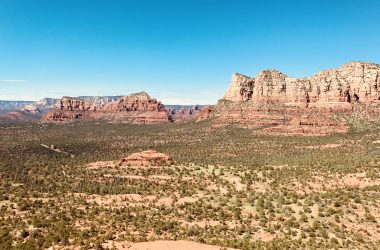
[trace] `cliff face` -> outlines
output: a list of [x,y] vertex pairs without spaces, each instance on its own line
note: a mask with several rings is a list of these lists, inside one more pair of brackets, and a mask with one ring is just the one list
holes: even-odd
[[285,126],[284,128],[292,130],[297,126],[303,126],[303,131],[307,125],[307,130],[317,128],[323,133],[340,131],[344,130],[344,125],[332,121],[332,115],[337,112],[351,112],[355,104],[359,103],[373,110],[378,110],[380,102],[380,65],[361,62],[350,62],[336,69],[323,71],[313,76],[299,79],[290,77],[276,70],[267,70],[260,73],[254,78],[237,74],[233,75],[230,86],[223,99],[219,101],[216,107],[218,119],[221,123],[236,122],[253,126]]
[[57,105],[58,108],[63,111],[81,111],[96,110],[96,106],[92,105],[91,103],[81,99],[77,98],[67,97],[63,97]]
[[323,71],[313,76],[300,79],[289,77],[282,73],[275,70],[267,70],[260,73],[254,79],[249,77],[237,74],[233,75],[230,86],[223,99],[234,102],[249,101],[258,105],[265,103],[272,104],[280,104],[288,106],[327,108],[346,108],[355,102],[359,102],[367,104],[378,103],[380,96],[380,65],[370,63],[358,62],[352,62],[344,65],[337,69]]
[[232,77],[230,86],[225,95],[223,99],[235,102],[247,101],[252,99],[252,97],[254,86],[255,79],[236,73],[232,75]]
[[52,110],[48,112],[43,116],[43,120],[48,121],[69,121],[87,117],[90,111],[96,111],[96,107],[90,103],[84,100],[78,98],[68,97],[64,97],[56,102],[55,106]]

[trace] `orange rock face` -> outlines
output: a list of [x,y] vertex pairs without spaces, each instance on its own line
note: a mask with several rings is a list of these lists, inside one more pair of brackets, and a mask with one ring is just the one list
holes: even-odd
[[156,152],[157,151],[152,150],[149,150],[145,151],[132,154],[128,157],[124,158],[119,162],[119,166],[149,166],[166,165],[171,164],[173,161],[171,157],[165,154]]
[[97,108],[94,106],[90,103],[84,100],[78,98],[64,97],[63,97],[57,105],[58,108],[63,111],[83,111],[94,110]]
[[88,111],[95,111],[96,107],[85,101],[77,98],[63,97],[58,103],[57,101],[56,107],[52,110],[48,112],[43,116],[43,120],[48,121],[70,121],[79,119],[83,119],[84,117],[88,117]]
[[328,109],[348,109],[353,102],[371,103],[375,102],[378,103],[380,99],[380,65],[370,63],[358,62],[352,62],[344,65],[337,69],[323,71],[313,76],[300,79],[289,77],[282,73],[275,70],[267,70],[260,73],[255,78],[251,78],[238,74],[234,74],[232,78],[230,87],[223,99],[228,101],[237,102],[251,101],[254,104],[260,105],[265,103],[280,104],[287,106],[327,108]]
[[199,112],[196,122],[198,122],[208,119],[214,110],[213,106],[209,105],[210,106],[207,106],[201,109]]
[[108,103],[104,108],[103,110],[120,111],[118,112],[143,111],[156,112],[165,111],[164,105],[160,102],[159,103],[156,99],[152,99],[146,92],[142,92],[140,93],[132,94],[128,96],[121,97],[121,98],[113,102]]
[[351,62],[333,70],[326,70],[310,77],[300,79],[289,77],[277,70],[267,70],[260,73],[254,78],[249,77],[238,74],[234,74],[229,88],[223,99],[219,101],[216,107],[217,122],[222,123],[238,122],[247,126],[271,126],[263,131],[271,132],[301,133],[311,133],[324,134],[336,132],[344,132],[348,127],[333,120],[332,116],[338,112],[351,112],[356,102],[364,105],[374,112],[379,109],[380,101],[380,65],[361,62]]

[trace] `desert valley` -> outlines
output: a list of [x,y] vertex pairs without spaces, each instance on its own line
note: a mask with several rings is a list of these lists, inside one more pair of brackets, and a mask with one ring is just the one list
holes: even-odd
[[335,69],[326,70],[306,78],[292,78],[276,70],[265,70],[253,77],[233,73],[229,88],[217,103],[212,105],[166,105],[144,91],[126,96],[90,96],[47,98],[37,102],[0,102],[0,249],[260,249],[380,249],[380,65],[366,62],[349,62]]

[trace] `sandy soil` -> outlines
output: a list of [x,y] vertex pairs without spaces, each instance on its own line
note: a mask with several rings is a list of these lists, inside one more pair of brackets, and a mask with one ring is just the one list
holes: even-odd
[[305,146],[297,146],[294,148],[301,149],[323,149],[336,148],[342,146],[341,144],[327,144],[323,145],[319,145]]
[[341,176],[338,175],[330,176],[329,175],[329,179],[322,176],[314,176],[313,181],[309,181],[304,185],[296,181],[294,183],[293,187],[293,191],[302,194],[302,193],[323,192],[334,189],[341,188],[352,187],[356,187],[361,189],[370,186],[380,185],[380,180],[376,179],[367,178],[365,172],[360,173],[350,174]]
[[112,248],[113,246],[117,249],[122,250],[176,250],[218,250],[222,247],[203,244],[189,241],[185,241],[181,240],[182,241],[164,241],[142,242],[138,243],[120,242],[110,242],[104,245],[106,247]]

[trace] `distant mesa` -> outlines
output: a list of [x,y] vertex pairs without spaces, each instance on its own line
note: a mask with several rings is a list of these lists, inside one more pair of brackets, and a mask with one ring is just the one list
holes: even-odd
[[173,159],[169,156],[165,154],[156,152],[157,151],[151,150],[145,150],[147,151],[137,152],[139,153],[134,153],[125,158],[121,159],[118,165],[121,166],[152,166],[165,165],[169,165],[173,163]]
[[3,114],[11,112],[18,110],[20,110],[26,105],[28,105],[33,103],[33,101],[10,101],[0,100],[0,114]]
[[67,97],[63,97],[59,102],[56,108],[47,113],[43,118],[46,121],[71,121],[81,119],[92,120],[96,119],[113,120],[122,120],[133,123],[148,123],[169,122],[169,117],[166,113],[161,103],[156,100],[151,98],[147,93],[142,92],[126,96],[124,96],[117,98],[102,99],[102,101],[96,100],[95,102],[93,98],[84,98],[86,99]]
[[159,101],[153,98],[145,92],[140,92],[126,96],[105,98],[96,100],[92,97],[83,98],[75,97],[64,97],[58,101],[54,108],[48,112],[43,116],[43,120],[49,122],[56,122],[82,120],[98,120],[115,121],[139,124],[146,124],[167,123],[175,121],[181,121],[193,118],[199,113],[199,107],[176,109],[166,109],[164,105]]
[[34,114],[36,115],[44,113],[49,110],[55,107],[59,101],[59,99],[51,98],[44,98],[39,101],[34,102],[24,106],[23,108],[22,106],[22,110],[32,114]]

